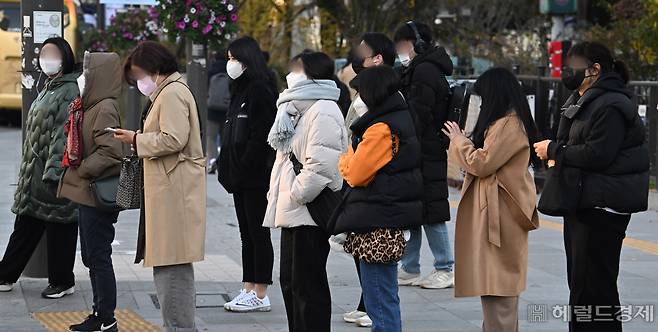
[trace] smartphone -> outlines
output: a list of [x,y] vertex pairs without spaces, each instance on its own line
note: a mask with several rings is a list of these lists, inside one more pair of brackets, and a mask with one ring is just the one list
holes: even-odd
[[105,131],[106,131],[110,132],[115,133],[117,132],[117,128],[115,128],[107,127],[106,129],[105,127]]

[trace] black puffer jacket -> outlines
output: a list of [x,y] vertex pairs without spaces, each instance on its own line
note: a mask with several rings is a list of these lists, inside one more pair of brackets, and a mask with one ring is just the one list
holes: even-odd
[[618,74],[604,74],[581,98],[577,93],[571,96],[564,107],[558,131],[557,141],[549,144],[549,158],[557,160],[563,159],[564,165],[581,169],[583,174],[583,190],[579,208],[609,208],[619,212],[632,213],[646,210],[648,202],[649,170],[649,157],[644,124],[638,114],[636,104],[631,100],[633,96]]
[[276,113],[276,100],[277,96],[274,83],[266,80],[251,80],[243,75],[231,83],[231,99],[221,142],[221,148],[218,165],[218,180],[229,193],[239,192],[247,190],[267,190],[271,171],[274,162],[275,152],[267,143],[267,136],[273,124]]
[[373,180],[367,186],[350,188],[345,195],[342,207],[334,214],[335,222],[333,229],[336,234],[350,231],[360,233],[380,228],[406,229],[423,225],[422,206],[422,177],[420,173],[420,145],[416,136],[412,120],[403,97],[399,94],[395,94],[373,111],[369,111],[354,123],[350,128],[353,132],[352,147],[356,151],[366,130],[377,123],[385,123],[390,129],[392,134],[399,137],[399,150],[388,164],[378,171]]
[[450,89],[446,76],[452,75],[453,65],[450,58],[443,47],[437,47],[415,57],[408,68],[403,68],[401,74],[402,90],[413,116],[417,134],[420,140],[422,152],[422,161],[421,168],[423,177],[424,193],[424,224],[431,224],[450,220],[450,209],[448,200],[447,175],[447,142],[440,130],[443,124],[447,119]]

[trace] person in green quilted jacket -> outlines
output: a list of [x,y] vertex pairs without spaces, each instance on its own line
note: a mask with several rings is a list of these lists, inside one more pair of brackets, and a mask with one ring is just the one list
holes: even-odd
[[74,54],[69,44],[62,38],[51,38],[44,42],[39,55],[39,66],[43,75],[47,76],[46,81],[31,106],[25,124],[25,138],[22,149],[22,158],[12,212],[16,214],[15,225],[0,265],[0,291],[11,291],[45,231],[47,240],[49,286],[42,293],[43,298],[59,298],[73,293],[75,283],[73,270],[77,243],[77,207],[68,200],[57,198],[56,192],[60,177],[63,172],[62,161],[65,141],[64,126],[68,116],[67,106],[79,95],[77,82],[78,72]]

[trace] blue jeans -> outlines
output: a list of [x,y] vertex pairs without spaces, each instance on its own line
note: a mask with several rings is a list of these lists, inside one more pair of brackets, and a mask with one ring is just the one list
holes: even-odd
[[371,332],[397,332],[402,331],[401,323],[400,300],[398,295],[397,272],[397,263],[383,264],[376,264],[366,263],[364,260],[360,261],[362,291],[368,315],[373,321]]
[[[434,257],[434,268],[437,270],[452,271],[454,260],[447,228],[445,221],[440,223],[432,224],[423,226],[431,251]],[[405,272],[415,274],[420,274],[420,252],[422,241],[422,229],[419,227],[410,230],[411,235],[409,241],[407,242],[404,254],[401,260],[401,267]]]

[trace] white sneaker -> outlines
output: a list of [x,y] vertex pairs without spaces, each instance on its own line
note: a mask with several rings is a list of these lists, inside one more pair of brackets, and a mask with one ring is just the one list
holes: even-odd
[[434,270],[433,272],[421,281],[419,283],[420,287],[427,289],[443,289],[451,287],[454,285],[454,272]]
[[370,316],[366,315],[360,318],[355,322],[358,327],[368,327],[366,328],[372,327],[373,322],[372,321],[369,317]]
[[230,306],[236,303],[242,299],[242,298],[248,294],[249,293],[245,290],[247,289],[241,289],[240,293],[230,301],[224,304],[224,309],[230,311]]
[[398,281],[398,285],[403,286],[417,286],[417,284],[420,280],[420,274],[414,274],[406,272],[404,269],[400,268],[399,270],[398,268],[398,275],[397,279]]
[[230,311],[241,312],[267,312],[271,311],[271,306],[270,301],[268,296],[262,299],[258,298],[256,292],[252,290],[240,300],[233,304],[229,306]]
[[343,317],[344,321],[350,323],[356,323],[358,319],[359,319],[367,315],[366,313],[358,310],[355,310],[344,314]]
[[0,283],[0,292],[9,292],[13,290],[13,283]]

